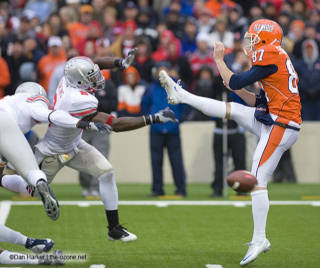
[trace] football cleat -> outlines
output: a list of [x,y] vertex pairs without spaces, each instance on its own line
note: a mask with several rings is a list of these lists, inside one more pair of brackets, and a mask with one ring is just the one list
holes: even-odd
[[108,235],[108,240],[113,241],[117,240],[121,240],[123,242],[129,242],[137,240],[137,236],[136,235],[129,232],[123,227],[119,224],[113,227],[112,228],[108,227],[109,230]]
[[45,180],[42,179],[37,182],[36,188],[38,191],[40,196],[43,203],[43,205],[48,216],[49,217],[54,221],[58,219],[59,217],[60,210],[59,209],[59,204],[54,195],[50,187]]
[[264,252],[264,253],[269,251],[271,247],[271,245],[268,239],[263,239],[265,240],[259,243],[252,243],[254,242],[249,243],[249,247],[247,252],[245,256],[240,263],[241,266],[247,265],[247,264],[251,263],[256,260],[259,255]]
[[54,241],[50,239],[41,239],[27,238],[26,245],[25,243],[25,248],[26,248],[32,251],[37,254],[50,251],[51,249],[54,245]]
[[40,256],[39,260],[39,264],[44,265],[53,265],[57,266],[60,265],[64,265],[65,263],[64,257],[63,256],[63,252],[60,250],[55,250],[52,254]]
[[159,74],[159,79],[162,86],[165,90],[166,90],[168,98],[167,96],[168,103],[172,104],[174,105],[182,102],[183,94],[184,90],[179,83],[180,82],[177,83],[169,76],[165,70],[161,70]]

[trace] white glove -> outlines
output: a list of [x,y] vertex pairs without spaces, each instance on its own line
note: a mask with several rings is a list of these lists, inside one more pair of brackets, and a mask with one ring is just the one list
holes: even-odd
[[122,60],[122,66],[126,69],[130,66],[131,66],[135,59],[135,56],[138,50],[138,48],[134,48],[130,50],[126,58]]

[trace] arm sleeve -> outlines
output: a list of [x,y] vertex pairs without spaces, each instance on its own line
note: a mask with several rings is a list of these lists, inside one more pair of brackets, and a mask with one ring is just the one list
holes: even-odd
[[250,85],[267,77],[272,74],[276,73],[278,69],[279,68],[275,65],[269,65],[265,66],[254,66],[249,70],[243,73],[239,74],[233,74],[230,79],[229,86],[232,90],[237,90],[249,85]]
[[58,126],[59,126],[67,128],[76,128],[78,123],[79,119],[73,117],[66,112],[59,110],[53,111],[48,109],[44,102],[33,102],[35,103],[30,103],[31,117],[38,122],[47,123],[49,122]]

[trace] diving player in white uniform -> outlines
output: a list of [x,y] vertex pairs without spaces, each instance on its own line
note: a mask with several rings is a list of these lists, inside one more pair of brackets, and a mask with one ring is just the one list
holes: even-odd
[[[15,95],[6,97],[0,100],[0,155],[4,157],[7,161],[11,163],[17,171],[29,184],[37,189],[41,198],[47,214],[52,220],[56,220],[59,216],[59,205],[50,188],[47,183],[46,175],[40,170],[32,151],[24,135],[37,123],[42,122],[44,123],[49,122],[53,125],[59,125],[65,128],[77,128],[79,120],[62,111],[55,111],[49,110],[50,106],[46,97],[46,93],[42,86],[33,82],[27,82],[20,85],[16,90]],[[81,126],[87,128],[95,128],[95,125],[91,123],[90,125]]]
[[[99,179],[100,197],[105,207],[108,224],[108,240],[120,240],[124,242],[133,241],[137,239],[136,235],[129,232],[120,225],[118,214],[118,193],[113,168],[109,162],[98,150],[81,139],[82,131],[78,129],[70,129],[51,124],[44,138],[36,145],[35,154],[36,158],[42,169],[46,174],[50,183],[59,170],[64,166],[68,166],[79,171],[87,173]],[[171,110],[167,109],[160,111],[156,114],[137,117],[124,117],[116,118],[111,115],[99,112],[97,113],[98,102],[93,93],[105,84],[105,82],[98,65],[86,57],[76,57],[71,59],[66,63],[65,70],[65,75],[60,82],[54,100],[54,109],[62,110],[67,112],[71,115],[82,119],[78,125],[88,124],[87,120],[102,123],[109,128],[110,131],[126,131],[140,128],[155,123],[165,123],[171,121],[176,121],[174,114]],[[125,59],[104,58],[96,60],[101,66],[109,68],[116,67],[127,67],[133,62],[135,50],[128,54],[130,55]]]

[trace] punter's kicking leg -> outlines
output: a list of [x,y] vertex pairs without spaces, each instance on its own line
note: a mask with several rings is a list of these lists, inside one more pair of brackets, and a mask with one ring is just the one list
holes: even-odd
[[37,188],[38,190],[47,214],[52,220],[56,220],[59,216],[59,205],[47,183],[46,175],[40,170],[34,156],[29,144],[13,118],[9,113],[0,110],[0,154],[6,158],[14,167],[17,172],[25,179],[27,180],[29,184]]

